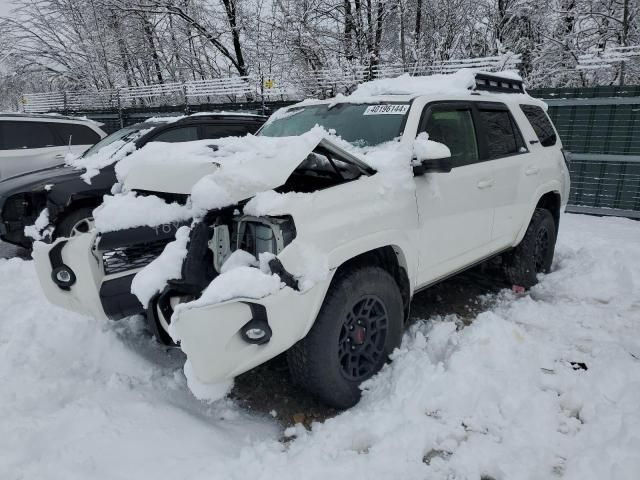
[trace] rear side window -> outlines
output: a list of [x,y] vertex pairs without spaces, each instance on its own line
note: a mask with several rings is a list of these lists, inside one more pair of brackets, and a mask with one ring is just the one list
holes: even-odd
[[4,150],[41,148],[56,146],[57,142],[53,132],[47,123],[23,121],[8,121],[0,123],[0,147]]
[[258,130],[258,125],[230,125],[206,124],[202,126],[202,139],[211,139],[222,138],[232,136],[244,136],[249,133],[254,133]]
[[152,138],[151,141],[156,142],[166,142],[173,143],[186,142],[191,141],[198,140],[198,126],[186,126],[188,127],[183,127],[171,129],[163,132]]
[[544,110],[540,107],[533,105],[528,105],[519,105],[534,130],[542,146],[546,147],[555,145],[557,140],[556,134],[552,125],[552,124]]
[[90,128],[84,125],[61,123],[51,123],[50,126],[52,128],[58,133],[58,137],[63,141],[62,145],[92,145],[96,143],[100,140],[100,136]]
[[526,152],[522,137],[513,120],[510,113],[507,109],[486,109],[480,108],[479,113],[484,125],[487,135],[487,145],[489,158],[493,159]]
[[453,166],[457,167],[477,162],[479,158],[477,142],[472,114],[470,108],[450,108],[444,107],[440,108],[436,107],[431,113],[426,124],[425,130],[429,136],[429,139],[446,145],[451,151]]

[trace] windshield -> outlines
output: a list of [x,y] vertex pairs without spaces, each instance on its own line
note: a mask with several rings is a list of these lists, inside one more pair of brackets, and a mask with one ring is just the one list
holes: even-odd
[[121,129],[107,136],[87,150],[86,150],[82,156],[84,158],[94,154],[104,147],[109,145],[116,141],[121,140],[127,141],[133,139],[138,136],[136,134],[143,129],[139,126],[129,126]]
[[372,146],[389,141],[401,136],[409,109],[409,103],[393,103],[361,104],[339,103],[331,106],[327,104],[298,107],[291,108],[270,121],[260,130],[259,135],[272,137],[295,136],[305,133],[317,125],[321,126],[328,130],[335,130],[335,134],[358,147]]

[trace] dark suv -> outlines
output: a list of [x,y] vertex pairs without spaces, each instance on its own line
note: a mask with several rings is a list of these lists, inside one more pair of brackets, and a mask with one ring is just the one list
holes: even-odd
[[[103,195],[110,193],[112,187],[117,181],[114,163],[103,168],[87,182],[82,177],[86,170],[65,166],[54,167],[13,177],[0,183],[0,239],[27,248],[31,247],[32,239],[24,235],[25,226],[32,225],[42,210],[47,207],[50,225],[55,225],[54,236],[69,236],[89,230],[92,225],[92,210],[102,203]],[[82,165],[82,160],[95,154],[101,149],[118,141],[124,144],[117,150],[120,151],[133,141],[137,150],[150,142],[182,142],[244,135],[256,132],[265,121],[267,117],[242,113],[218,113],[190,115],[173,122],[163,122],[161,118],[126,127],[106,137],[85,152],[78,163]]]

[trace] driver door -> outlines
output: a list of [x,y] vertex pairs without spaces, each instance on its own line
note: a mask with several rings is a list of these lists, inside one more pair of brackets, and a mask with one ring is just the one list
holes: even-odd
[[423,113],[418,133],[426,132],[431,140],[445,144],[451,150],[453,169],[447,173],[430,173],[416,177],[418,210],[420,222],[420,265],[418,279],[419,285],[426,285],[458,271],[489,254],[494,213],[493,184],[493,174],[482,148],[482,142],[478,142],[477,114],[472,102],[444,102],[428,104]]

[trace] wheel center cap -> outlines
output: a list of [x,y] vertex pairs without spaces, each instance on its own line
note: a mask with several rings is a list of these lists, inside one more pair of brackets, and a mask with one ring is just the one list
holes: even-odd
[[366,335],[366,329],[363,327],[358,327],[354,329],[353,334],[353,342],[357,345],[361,345],[364,343]]

